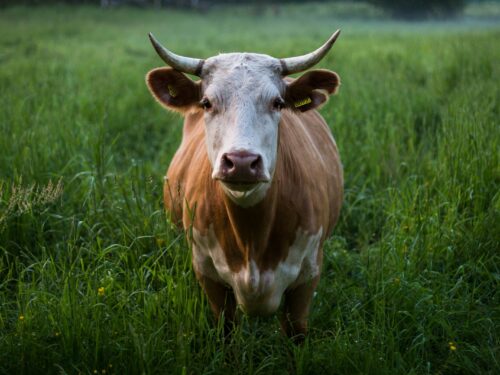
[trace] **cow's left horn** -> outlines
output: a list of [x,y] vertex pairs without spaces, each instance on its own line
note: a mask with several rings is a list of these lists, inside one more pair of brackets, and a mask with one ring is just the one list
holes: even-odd
[[321,47],[314,51],[308,54],[300,56],[285,58],[280,60],[282,67],[282,75],[287,75],[303,71],[308,69],[318,63],[326,54],[331,48],[340,34],[340,30],[337,30]]
[[170,66],[175,69],[179,71],[198,76],[200,76],[204,61],[203,59],[199,59],[181,56],[173,53],[161,45],[151,33],[149,33],[149,37],[152,44],[159,56]]

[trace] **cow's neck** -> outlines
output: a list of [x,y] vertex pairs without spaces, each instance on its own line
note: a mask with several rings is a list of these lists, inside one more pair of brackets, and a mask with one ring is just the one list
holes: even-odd
[[266,249],[272,231],[274,219],[276,215],[277,195],[277,190],[273,184],[267,190],[263,199],[254,205],[246,207],[237,204],[226,194],[224,194],[224,204],[231,230],[235,238],[238,248],[244,253],[243,255],[246,260],[259,257],[259,253]]

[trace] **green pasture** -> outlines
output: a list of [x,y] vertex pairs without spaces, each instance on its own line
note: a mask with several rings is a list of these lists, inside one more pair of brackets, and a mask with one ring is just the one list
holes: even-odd
[[[368,12],[368,19],[343,17],[340,8],[314,5],[284,8],[280,14],[253,14],[244,8],[222,9],[204,14],[167,10],[113,9],[54,7],[0,9],[0,374],[500,374],[500,26],[496,20],[472,18],[443,22],[404,23],[384,20],[383,15]],[[143,81],[147,70],[163,65],[148,42],[147,32],[152,31],[166,46],[179,53],[201,58],[228,51],[255,51],[280,57],[302,54],[318,47],[338,27],[343,31],[332,51],[318,66],[337,71],[343,80],[340,91],[321,111],[334,132],[345,168],[345,199],[340,222],[326,244],[322,279],[312,306],[309,338],[298,348],[278,333],[278,318],[244,318],[229,341],[223,339],[191,270],[189,249],[184,236],[169,225],[162,207],[162,177],[180,141],[182,118],[163,110],[151,97]]]

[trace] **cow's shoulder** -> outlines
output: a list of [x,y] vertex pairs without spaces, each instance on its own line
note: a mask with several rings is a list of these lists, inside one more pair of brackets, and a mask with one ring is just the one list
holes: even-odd
[[279,208],[285,214],[297,216],[298,225],[311,233],[316,233],[321,226],[325,237],[329,234],[339,215],[342,198],[343,174],[336,143],[328,126],[320,114],[315,110],[304,112],[284,111],[281,124],[277,166],[275,176],[280,196],[280,201],[284,204]]
[[164,201],[166,209],[170,212],[175,222],[180,225],[186,215],[191,207],[189,202],[197,200],[197,195],[206,193],[206,188],[209,188],[212,183],[206,185],[203,181],[211,182],[210,174],[211,168],[206,152],[204,131],[203,112],[198,111],[186,114],[183,127],[183,132],[181,144],[175,153],[170,164],[165,178],[164,191]]

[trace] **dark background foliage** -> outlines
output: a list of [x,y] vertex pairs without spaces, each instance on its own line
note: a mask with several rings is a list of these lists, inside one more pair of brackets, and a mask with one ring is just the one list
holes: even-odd
[[[275,6],[281,4],[291,3],[322,2],[339,2],[338,0],[273,0],[269,1],[265,0],[1,0],[0,4],[4,6],[19,5],[42,5],[64,3],[73,5],[90,4],[104,7],[128,5],[129,6],[148,7],[152,6],[157,7],[172,7],[189,8],[205,10],[215,5],[221,4],[252,5],[259,7],[270,5]],[[366,0],[366,2],[373,4],[387,11],[387,13],[396,18],[415,19],[431,17],[443,17],[454,16],[461,13],[467,2],[481,2],[482,0],[403,0],[396,1],[392,0]],[[344,0],[340,2],[362,2],[358,0]]]
[[454,15],[462,11],[466,3],[466,0],[401,0],[397,1],[391,0],[369,0],[369,2],[380,6],[389,11],[389,13],[398,18],[420,18],[428,16],[447,16]]

